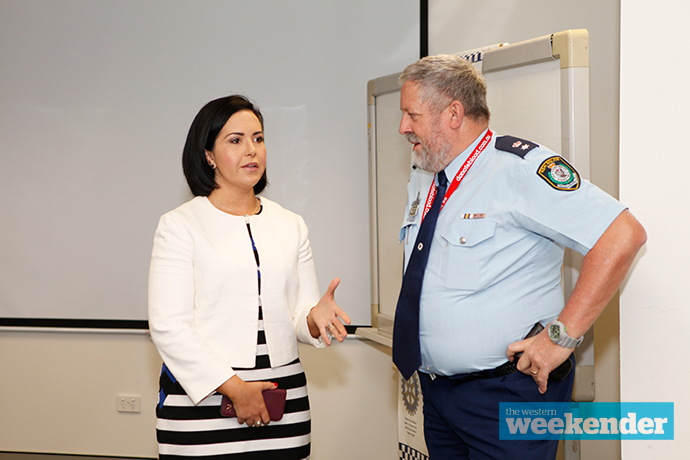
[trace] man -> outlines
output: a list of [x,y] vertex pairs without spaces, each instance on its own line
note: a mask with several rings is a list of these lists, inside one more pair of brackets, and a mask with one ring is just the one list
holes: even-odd
[[[393,358],[405,379],[418,369],[424,400],[425,436],[431,459],[555,459],[557,441],[499,441],[498,402],[569,402],[575,372],[564,374],[574,349],[616,291],[647,237],[641,225],[623,205],[580,177],[573,167],[553,152],[530,141],[493,133],[489,128],[489,111],[486,101],[486,83],[473,65],[457,56],[442,55],[425,58],[409,66],[401,76],[401,132],[413,145],[414,166],[408,186],[408,202],[400,238],[405,247],[405,275],[396,313]],[[561,268],[565,246],[585,255],[579,279],[569,299],[565,303],[561,286]],[[546,328],[532,338],[524,338],[537,323]]]

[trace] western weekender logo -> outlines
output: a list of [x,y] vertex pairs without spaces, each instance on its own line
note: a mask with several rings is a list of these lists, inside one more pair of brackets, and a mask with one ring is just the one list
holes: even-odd
[[499,417],[500,421],[499,438],[503,440],[606,439],[637,440],[643,439],[658,440],[674,440],[674,404],[669,402],[653,403],[602,403],[499,403]]

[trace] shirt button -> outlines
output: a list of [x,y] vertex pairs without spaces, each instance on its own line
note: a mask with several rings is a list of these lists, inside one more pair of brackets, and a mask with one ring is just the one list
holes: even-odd
[[423,248],[423,243],[420,242],[417,247],[420,252]]
[[464,245],[466,242],[467,241],[465,237],[461,237],[459,240],[460,244]]

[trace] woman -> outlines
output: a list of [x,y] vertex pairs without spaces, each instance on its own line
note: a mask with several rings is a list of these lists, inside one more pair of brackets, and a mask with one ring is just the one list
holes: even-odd
[[[350,319],[334,302],[334,292],[340,280],[335,278],[320,299],[306,226],[301,217],[258,195],[266,185],[266,153],[261,112],[243,96],[230,96],[212,101],[202,108],[191,125],[183,152],[183,170],[195,198],[161,217],[154,239],[149,284],[149,320],[151,335],[164,362],[157,416],[157,431],[160,458],[223,455],[228,458],[257,459],[262,458],[303,459],[310,455],[310,416],[305,376],[298,358],[297,340],[319,347],[329,346],[333,337],[340,342],[347,334],[341,319],[349,325]],[[262,392],[276,387],[288,390],[284,417],[271,423]],[[229,397],[236,411],[236,418],[222,417],[220,409],[222,395]]]

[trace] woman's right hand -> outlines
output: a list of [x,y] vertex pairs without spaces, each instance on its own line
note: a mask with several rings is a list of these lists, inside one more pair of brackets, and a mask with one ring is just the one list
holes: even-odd
[[245,423],[249,426],[255,426],[268,425],[270,422],[270,417],[264,401],[262,392],[265,390],[275,389],[277,385],[271,382],[262,381],[256,382],[246,382],[235,375],[218,388],[217,391],[222,394],[229,397],[232,402],[236,412],[238,421],[241,424]]
[[342,343],[347,334],[347,332],[343,322],[349,325],[351,321],[348,315],[341,309],[337,305],[334,298],[335,290],[338,286],[340,282],[340,278],[335,278],[331,282],[326,292],[315,306],[310,310],[307,316],[307,322],[311,335],[315,338],[322,337],[322,339],[327,345],[331,346],[331,337]]

